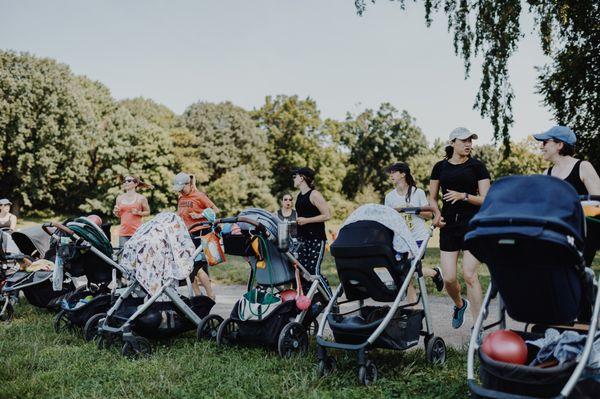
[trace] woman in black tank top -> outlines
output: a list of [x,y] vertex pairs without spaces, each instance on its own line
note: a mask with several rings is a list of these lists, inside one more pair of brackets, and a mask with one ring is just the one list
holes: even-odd
[[[569,128],[562,126],[556,126],[545,133],[534,135],[535,139],[541,142],[541,147],[544,159],[551,162],[552,166],[547,169],[546,174],[564,180],[573,186],[579,195],[600,195],[600,177],[590,162],[574,158],[576,140],[576,136]],[[587,265],[590,266],[594,258],[596,252],[600,247],[600,224],[589,222],[587,225],[587,233],[585,242],[584,257]]]
[[[325,221],[330,219],[331,213],[328,205],[321,193],[314,189],[314,183],[315,172],[309,168],[306,167],[293,170],[293,178],[294,186],[300,190],[296,201],[297,223],[297,236],[298,240],[301,244],[298,251],[298,260],[312,275],[316,275],[320,279],[323,286],[331,293],[328,282],[321,274],[320,267],[324,254],[326,246]],[[303,288],[306,292],[309,288],[308,282],[303,281]]]

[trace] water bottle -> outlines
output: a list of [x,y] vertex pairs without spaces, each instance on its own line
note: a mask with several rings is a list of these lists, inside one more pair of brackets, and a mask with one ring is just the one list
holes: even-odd
[[289,247],[289,227],[287,222],[285,221],[279,221],[278,224],[278,245],[279,249],[283,251],[287,251]]

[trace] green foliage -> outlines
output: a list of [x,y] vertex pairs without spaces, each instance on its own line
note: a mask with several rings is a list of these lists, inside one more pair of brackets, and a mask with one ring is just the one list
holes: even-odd
[[389,187],[388,176],[385,168],[395,161],[407,161],[410,157],[426,152],[427,144],[425,137],[419,128],[414,125],[414,120],[405,110],[400,114],[390,103],[383,103],[376,112],[369,109],[354,118],[349,114],[345,125],[346,137],[353,137],[349,159],[349,170],[344,183],[344,192],[352,199],[368,185],[372,185],[373,189],[382,196]]
[[11,198],[13,203],[13,210],[17,213],[22,209],[46,208],[56,206],[59,200],[86,171],[81,155],[84,145],[82,133],[90,127],[90,117],[75,88],[77,84],[68,67],[49,59],[34,57],[28,54],[19,54],[8,51],[0,51],[0,181],[0,196]]
[[275,201],[269,192],[272,181],[268,155],[267,136],[261,129],[257,128],[249,113],[243,109],[230,103],[213,104],[199,102],[188,107],[182,117],[182,125],[192,133],[191,136],[180,130],[175,136],[179,141],[177,145],[180,150],[187,152],[187,158],[200,161],[203,168],[200,172],[207,176],[207,180],[199,179],[206,182],[206,191],[214,202],[227,213],[234,213],[248,206],[258,206],[275,209]]
[[[595,0],[487,0],[423,0],[426,24],[430,26],[432,13],[442,9],[447,16],[448,29],[452,32],[455,53],[463,58],[466,77],[468,77],[472,58],[482,57],[482,78],[475,102],[482,116],[488,116],[492,123],[496,140],[502,141],[504,156],[510,152],[509,127],[513,123],[512,108],[513,92],[508,75],[508,61],[517,49],[519,41],[524,35],[521,30],[520,19],[527,11],[534,17],[542,49],[552,61],[538,70],[538,90],[544,97],[544,102],[552,108],[558,123],[573,127],[578,136],[580,154],[595,164],[596,168],[600,167],[600,143],[598,139],[600,128],[600,65],[600,2]],[[359,16],[366,11],[366,0],[354,0]],[[403,8],[407,0],[395,0]],[[529,7],[522,7],[522,3],[526,3]]]

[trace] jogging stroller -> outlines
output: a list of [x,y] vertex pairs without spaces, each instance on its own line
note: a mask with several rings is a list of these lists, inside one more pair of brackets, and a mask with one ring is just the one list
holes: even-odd
[[[336,240],[331,246],[341,284],[337,288],[325,310],[324,317],[333,334],[333,340],[324,338],[325,322],[320,326],[317,336],[318,376],[331,374],[336,368],[336,359],[327,353],[327,349],[338,349],[357,352],[359,382],[365,385],[373,384],[378,378],[377,366],[367,356],[370,351],[377,348],[397,350],[406,350],[418,344],[423,335],[427,359],[433,364],[444,363],[446,358],[446,347],[443,339],[434,335],[426,288],[421,263],[430,236],[418,247],[402,216],[394,209],[382,205],[368,204],[360,207],[344,222]],[[419,295],[417,302],[399,305],[406,293],[412,277],[415,273],[418,279]],[[405,208],[403,212],[417,214],[430,208]],[[393,304],[365,306],[365,299]],[[357,301],[358,307],[348,311],[341,311],[340,304],[351,309]],[[422,302],[423,310],[411,308]],[[426,324],[426,330],[422,330],[423,318]],[[339,301],[344,293],[346,301]]]
[[[106,314],[99,314],[90,319],[86,328],[97,342],[99,348],[107,348],[116,343],[122,341],[121,353],[126,356],[148,355],[153,351],[149,339],[165,339],[196,328],[210,311],[216,302],[204,295],[193,295],[190,278],[194,261],[202,251],[201,247],[195,248],[183,221],[175,213],[161,213],[150,221],[143,224],[124,247],[119,266],[130,273],[131,283],[116,300]],[[181,295],[178,290],[180,281],[186,282],[189,290],[188,296]]]
[[[110,223],[99,226],[85,217],[80,217],[68,222],[64,225],[59,223],[49,223],[44,225],[48,233],[53,237],[53,241],[56,246],[57,259],[56,266],[63,270],[56,270],[57,274],[64,273],[72,278],[85,277],[87,283],[64,297],[60,303],[61,310],[56,315],[52,325],[57,333],[66,330],[72,331],[75,327],[84,329],[84,338],[89,341],[92,337],[91,328],[85,329],[86,324],[94,315],[105,313],[110,307],[113,296],[112,289],[108,287],[112,281],[114,289],[120,288],[122,284],[123,269],[113,260],[113,248],[110,242]],[[51,233],[48,227],[55,227],[55,232]]]
[[[291,247],[285,244],[284,228],[278,237],[278,219],[267,211],[256,208],[248,208],[235,217],[217,220],[217,224],[238,224],[240,228],[239,235],[232,232],[222,234],[225,254],[247,257],[251,269],[246,293],[234,306],[229,317],[218,326],[216,337],[217,345],[250,345],[277,348],[279,355],[286,358],[307,353],[309,341],[309,334],[316,332],[316,319],[322,309],[322,305],[314,300],[320,296],[328,302],[330,295],[318,276],[312,276],[297,260],[292,253],[296,250],[298,244],[292,243]],[[199,326],[198,338],[209,338],[214,335],[214,327]],[[304,297],[301,285],[300,273],[311,284]],[[218,320],[218,315],[212,315],[213,320]]]
[[[38,269],[34,263],[24,270],[20,270],[7,277],[1,291],[2,293],[1,304],[3,321],[10,321],[14,313],[13,304],[18,300],[19,292],[22,292],[30,304],[37,307],[49,309],[55,311],[60,307],[60,300],[75,289],[74,285],[70,278],[66,275],[63,281],[63,289],[57,291],[53,290],[52,280],[53,272],[47,268]],[[50,260],[54,258],[55,251],[50,248],[50,237],[43,231],[40,225],[12,232],[12,238],[22,254],[12,255],[15,260],[38,260],[43,259]]]
[[[600,293],[594,285],[593,273],[584,267],[583,246],[585,235],[584,215],[576,191],[567,183],[551,176],[511,176],[499,180],[491,187],[479,212],[470,223],[471,230],[465,237],[466,244],[475,257],[487,264],[491,277],[491,283],[484,298],[482,307],[471,335],[468,354],[468,386],[474,397],[488,398],[575,397],[599,397],[600,382],[593,383],[579,381],[588,362],[597,328],[600,305]],[[506,328],[506,313],[514,320],[526,323],[522,331],[513,331],[527,341],[527,357],[525,365],[501,362],[493,359],[481,350],[484,332],[496,326]],[[539,360],[540,348],[532,344],[532,340],[542,338],[550,326],[560,332],[570,330],[587,335],[584,348],[579,357],[559,362],[534,366]],[[491,300],[500,294],[499,320],[485,326]],[[474,368],[476,351],[480,364],[479,371],[481,386],[475,381]],[[585,315],[590,316],[590,307],[594,310],[588,327]]]

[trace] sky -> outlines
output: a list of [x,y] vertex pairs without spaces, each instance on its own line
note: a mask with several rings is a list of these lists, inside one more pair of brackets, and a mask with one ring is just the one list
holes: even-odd
[[[446,139],[453,127],[464,126],[479,134],[479,144],[492,143],[492,124],[472,108],[480,81],[479,62],[474,61],[471,77],[465,81],[463,61],[453,53],[451,34],[447,32],[446,15],[436,14],[431,28],[425,27],[423,5],[407,1],[407,9],[402,12],[397,3],[380,0],[369,6],[364,17],[357,16],[353,0],[143,0],[86,0],[20,1],[0,0],[0,49],[28,52],[37,56],[53,58],[70,66],[73,72],[104,83],[116,99],[142,96],[163,104],[179,114],[196,101],[220,102],[229,101],[248,110],[261,107],[267,95],[295,95],[315,99],[323,117],[343,120],[348,112],[356,114],[367,108],[377,109],[382,102],[389,102],[400,110],[408,110],[430,141],[436,138]],[[513,103],[515,121],[510,134],[517,141],[553,126],[552,115],[535,92],[536,69],[549,61],[542,53],[530,19],[523,18],[524,36],[511,62],[509,71],[516,98]]]

